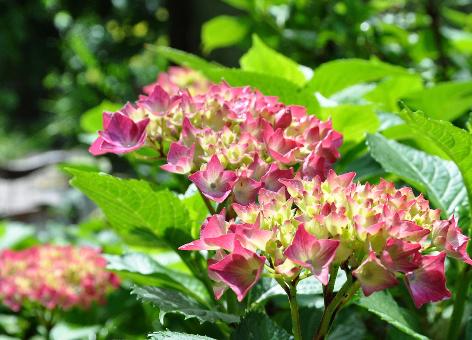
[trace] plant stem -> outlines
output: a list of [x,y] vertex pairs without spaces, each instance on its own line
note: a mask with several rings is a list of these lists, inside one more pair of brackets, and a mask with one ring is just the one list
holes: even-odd
[[465,303],[467,299],[468,295],[469,285],[470,276],[469,275],[471,266],[467,265],[463,269],[461,273],[457,279],[455,292],[456,292],[453,308],[453,312],[451,318],[449,326],[448,335],[447,339],[452,340],[459,339],[461,332],[461,326],[465,307]]
[[330,303],[333,298],[333,292],[339,266],[335,266],[333,265],[330,269],[330,274],[329,281],[327,285],[328,286],[323,286],[324,303],[325,307]]
[[289,285],[289,290],[288,295],[291,313],[292,325],[292,331],[294,338],[294,340],[302,340],[301,331],[300,319],[297,299],[296,292],[296,285],[292,284],[294,285]]
[[211,203],[208,199],[208,198],[204,196],[200,189],[198,189],[199,192],[206,206],[210,213],[210,214],[214,215],[215,214],[215,210]]
[[313,338],[315,340],[321,340],[325,339],[334,320],[337,313],[342,307],[356,292],[360,288],[360,283],[354,279],[348,272],[347,280],[341,289],[334,297],[331,301],[328,306],[326,306],[318,329],[316,333]]

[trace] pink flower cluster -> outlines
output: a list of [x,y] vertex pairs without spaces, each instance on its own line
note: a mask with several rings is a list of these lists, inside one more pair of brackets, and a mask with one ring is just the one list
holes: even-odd
[[13,310],[18,311],[23,305],[40,305],[49,309],[59,308],[66,309],[77,306],[87,309],[94,301],[103,302],[106,294],[110,290],[119,286],[119,280],[116,275],[105,270],[106,262],[98,250],[86,247],[81,247],[46,245],[42,245],[19,251],[5,250],[0,253],[0,298],[4,304]]
[[[264,186],[264,178],[271,177],[274,171],[288,171],[291,166],[300,165],[304,176],[312,177],[316,175],[324,177],[331,166],[339,156],[338,149],[342,142],[342,135],[332,129],[331,121],[323,122],[307,114],[305,108],[293,105],[289,106],[280,103],[276,97],[265,96],[249,87],[233,88],[225,83],[209,86],[208,90],[202,94],[192,96],[187,90],[177,90],[169,86],[163,86],[163,81],[159,81],[151,87],[146,87],[147,96],[141,96],[135,104],[128,103],[121,110],[111,113],[106,111],[103,115],[103,130],[99,132],[99,137],[90,148],[90,152],[95,155],[111,152],[119,154],[133,151],[145,146],[153,148],[162,156],[167,155],[167,164],[162,167],[167,171],[182,174],[189,174],[204,168],[211,171],[219,167],[231,172],[225,173],[234,180],[239,179],[242,186]],[[210,198],[218,202],[226,195],[216,183],[209,183],[208,177],[206,181],[210,186],[217,185],[217,189],[202,191]],[[216,160],[209,164],[215,154],[218,159],[219,166]],[[170,75],[161,75],[159,79],[165,77],[170,79]],[[233,184],[230,180],[227,185],[232,188]],[[198,175],[195,180],[203,180]]]
[[168,70],[167,72],[163,72],[159,74],[156,81],[144,87],[143,91],[146,95],[150,95],[153,91],[154,87],[158,85],[171,95],[177,95],[181,89],[187,89],[191,95],[199,95],[205,93],[209,88],[211,84],[201,73],[188,68],[172,66]]
[[290,283],[296,278],[315,277],[324,285],[328,284],[330,267],[339,266],[349,271],[360,283],[365,295],[397,285],[400,279],[404,280],[417,308],[425,303],[450,297],[444,273],[444,263],[446,255],[472,264],[466,250],[468,238],[462,234],[453,217],[448,220],[440,220],[439,211],[430,209],[428,201],[421,196],[416,197],[410,188],[396,189],[393,184],[382,180],[378,185],[353,183],[354,173],[339,175],[330,170],[326,180],[322,180],[317,176],[311,179],[298,176],[292,179],[278,179],[282,185],[277,192],[262,188],[258,191],[256,202],[245,205],[236,203],[232,205],[237,217],[229,220],[225,211],[209,217],[202,227],[199,239],[183,246],[180,250],[215,250],[215,256],[209,260],[209,276],[215,283],[215,295],[218,299],[229,286],[241,301],[259,279],[264,269]]

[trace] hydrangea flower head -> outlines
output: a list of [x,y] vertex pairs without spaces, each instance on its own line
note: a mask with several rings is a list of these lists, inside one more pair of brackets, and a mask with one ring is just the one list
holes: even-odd
[[103,302],[108,291],[119,286],[119,281],[116,275],[105,270],[106,261],[101,255],[99,251],[91,248],[81,247],[46,245],[42,245],[19,251],[5,250],[0,253],[0,298],[4,304],[16,312],[25,304],[39,305],[49,309],[59,308],[66,309],[77,307],[87,308],[94,302]]
[[[220,216],[220,236],[232,240],[237,246],[212,247],[219,255],[211,260],[210,271],[218,267],[218,285],[224,284],[237,293],[240,300],[250,281],[252,286],[265,266],[268,271],[289,282],[298,277],[312,276],[324,285],[328,284],[330,267],[340,266],[358,280],[365,295],[397,285],[404,279],[417,308],[427,302],[442,300],[449,297],[444,274],[444,260],[446,255],[470,263],[466,249],[468,238],[462,234],[454,218],[441,221],[439,211],[431,209],[428,201],[421,196],[415,196],[411,188],[405,187],[396,189],[392,183],[383,180],[377,185],[353,183],[354,173],[338,175],[331,170],[326,179],[303,177],[298,173],[295,178],[278,180],[283,185],[277,192],[261,188],[255,202],[245,205],[234,203],[232,207],[236,215],[224,222]],[[246,255],[238,258],[238,268],[248,268],[245,279],[240,278],[241,272],[226,271],[228,263],[233,263],[233,248]],[[183,245],[182,250],[190,249]]]

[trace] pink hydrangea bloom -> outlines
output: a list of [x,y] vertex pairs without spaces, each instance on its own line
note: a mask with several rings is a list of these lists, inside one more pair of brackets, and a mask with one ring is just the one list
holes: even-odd
[[77,307],[87,308],[94,302],[104,302],[106,293],[119,286],[119,280],[116,275],[105,270],[106,261],[101,255],[99,251],[88,247],[81,247],[46,245],[42,245],[19,251],[5,250],[0,253],[0,299],[12,310],[17,311],[25,304],[37,304],[49,309],[59,308],[66,309]]
[[[206,83],[193,71],[172,67],[167,74],[161,74],[157,82],[146,88],[144,93],[135,104],[129,104],[115,114],[104,113],[104,129],[89,150],[94,154],[131,152],[145,145],[156,149],[158,155],[167,155],[167,164],[161,168],[167,171],[182,174],[193,174],[206,168],[213,156],[217,156],[224,170],[233,171],[237,175],[234,194],[230,191],[226,197],[240,204],[248,204],[253,202],[260,188],[276,191],[282,186],[278,179],[294,177],[292,167],[300,166],[304,177],[325,176],[332,165],[339,157],[339,148],[342,143],[342,135],[334,130],[330,121],[324,122],[307,113],[304,107],[280,103],[276,97],[266,96],[249,87],[232,87],[225,83],[215,84]],[[109,126],[109,117],[123,122]],[[210,194],[207,198],[219,201],[222,196]],[[198,181],[196,186],[203,185],[203,181]],[[124,131],[119,131],[118,126],[123,126]],[[198,187],[204,193],[205,187]]]
[[[259,276],[262,258],[266,259],[264,264],[273,275],[277,275],[287,282],[293,282],[294,278],[312,276],[325,285],[328,283],[330,267],[338,264],[358,281],[365,295],[397,285],[403,277],[417,307],[427,302],[442,300],[451,296],[445,285],[444,260],[446,254],[468,263],[470,259],[465,251],[468,239],[462,234],[454,219],[442,221],[438,210],[430,209],[429,202],[421,196],[415,196],[411,188],[407,187],[396,189],[392,183],[383,180],[377,185],[353,183],[354,173],[337,175],[331,170],[325,179],[304,177],[299,173],[293,178],[279,178],[280,187],[276,192],[261,187],[254,202],[247,204],[233,203],[232,208],[237,217],[218,215],[219,222],[218,237],[226,237],[224,246],[213,242],[211,249],[217,251],[219,258],[212,261],[209,269],[219,288],[217,297],[221,297],[223,284],[236,293],[240,301]],[[209,243],[204,224],[200,239],[191,243]],[[187,245],[180,249],[193,249]],[[239,255],[234,256],[236,247]],[[225,272],[223,277],[218,270]]]

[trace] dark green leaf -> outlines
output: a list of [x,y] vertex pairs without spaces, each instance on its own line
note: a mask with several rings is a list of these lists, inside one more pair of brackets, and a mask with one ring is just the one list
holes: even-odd
[[396,302],[390,294],[386,291],[379,291],[367,297],[362,297],[355,303],[358,305],[377,315],[383,320],[394,326],[405,333],[417,339],[427,340],[428,338],[416,332],[408,322],[409,319],[406,313],[402,308],[398,306]]
[[153,340],[215,340],[214,338],[198,335],[183,333],[179,332],[165,331],[157,331],[159,332],[155,332],[148,335],[148,339]]
[[233,340],[238,340],[242,339],[249,340],[288,340],[292,338],[285,330],[281,328],[265,314],[257,312],[251,312],[244,317],[236,330],[232,333],[231,338]]
[[185,295],[177,291],[164,288],[153,287],[145,286],[141,287],[135,286],[131,293],[136,295],[141,300],[152,303],[154,305],[159,308],[159,314],[160,322],[163,323],[165,315],[168,313],[176,313],[184,315],[185,319],[192,318],[197,318],[202,323],[206,321],[211,322],[215,322],[220,320],[227,323],[235,323],[239,322],[239,317],[236,315],[229,314],[207,309],[188,296]]

